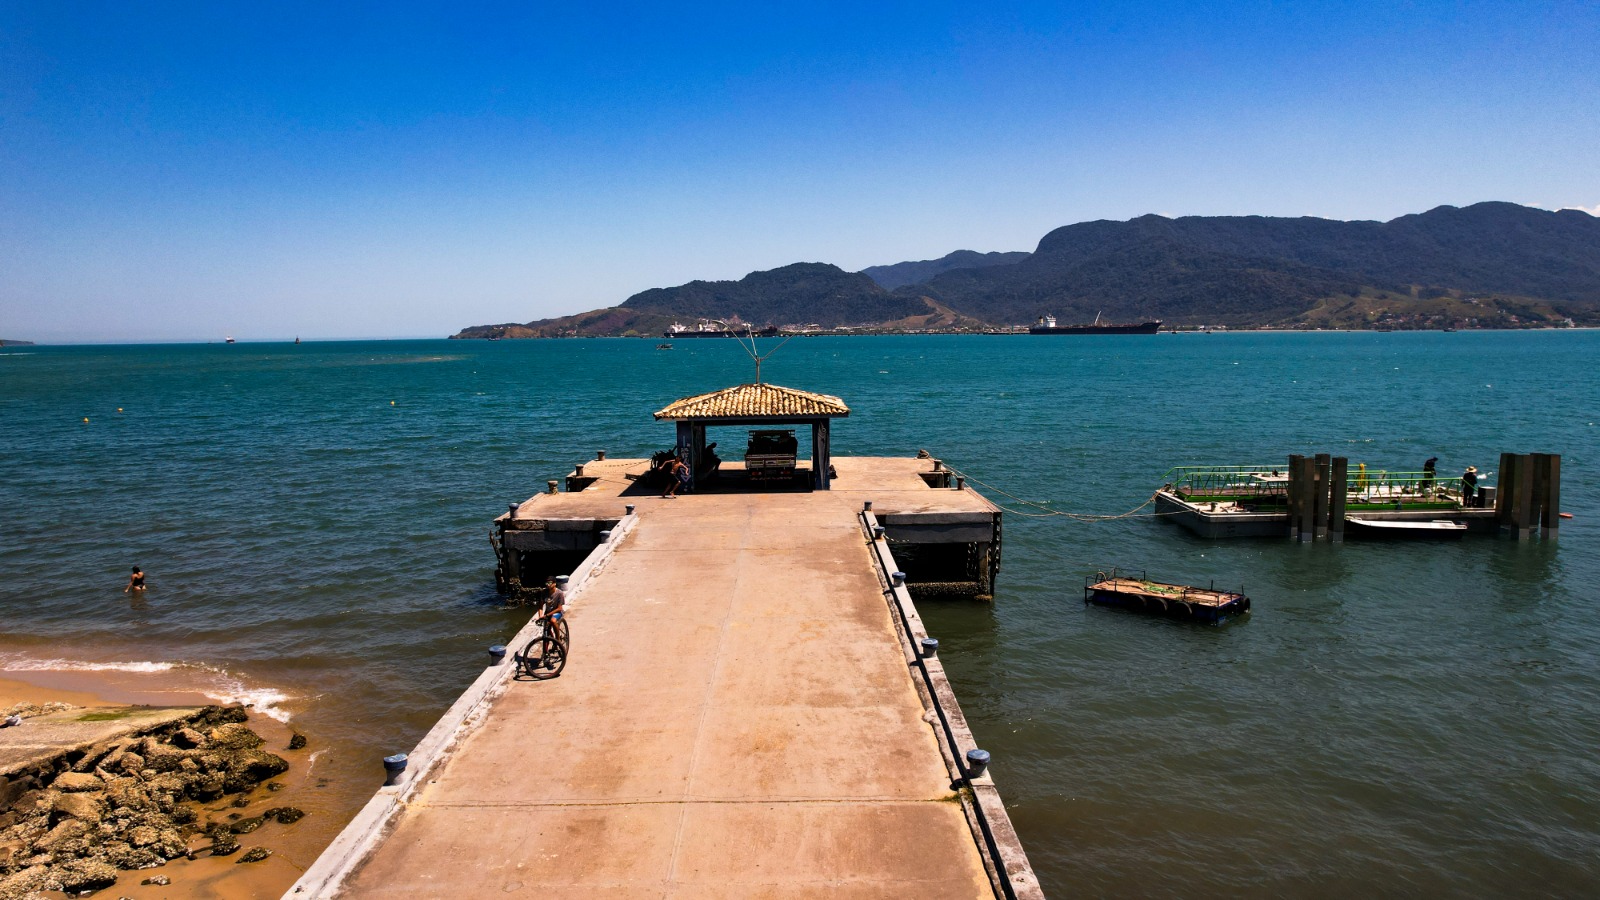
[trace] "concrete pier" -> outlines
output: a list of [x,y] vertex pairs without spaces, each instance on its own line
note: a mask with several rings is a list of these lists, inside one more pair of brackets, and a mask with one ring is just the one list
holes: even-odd
[[[585,464],[582,492],[537,495],[505,518],[543,526],[505,530],[505,541],[549,546],[550,560],[590,545],[568,588],[572,653],[559,679],[514,681],[509,662],[487,670],[413,753],[406,779],[377,796],[285,897],[427,896],[628,897],[1041,897],[989,771],[973,771],[966,754],[977,749],[938,659],[919,652],[924,633],[906,587],[891,576],[896,563],[887,529],[926,527],[967,558],[977,537],[998,537],[998,511],[978,494],[922,477],[929,461],[838,459],[830,491],[691,494],[670,501],[638,489],[622,475],[635,460]],[[536,547],[517,551],[531,567],[541,556]]]

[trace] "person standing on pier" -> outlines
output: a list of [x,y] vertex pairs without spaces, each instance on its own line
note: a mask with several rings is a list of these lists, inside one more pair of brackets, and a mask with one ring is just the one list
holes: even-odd
[[1423,465],[1423,476],[1421,488],[1423,496],[1430,496],[1433,492],[1435,481],[1438,457],[1429,457]]
[[677,490],[681,487],[687,490],[689,483],[689,468],[682,459],[675,456],[668,470],[668,490],[661,496],[664,498],[675,499]]
[[1468,466],[1461,479],[1461,500],[1464,507],[1477,507],[1477,485],[1478,479],[1476,466]]

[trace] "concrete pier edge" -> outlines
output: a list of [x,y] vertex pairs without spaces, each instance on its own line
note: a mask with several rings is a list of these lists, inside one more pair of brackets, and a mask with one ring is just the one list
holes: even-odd
[[[509,658],[494,666],[487,666],[408,754],[408,772],[399,785],[380,787],[373,797],[283,896],[284,900],[331,897],[336,895],[346,879],[376,846],[407,802],[462,738],[481,724],[481,714],[505,689],[517,669]],[[602,568],[637,523],[637,514],[621,516],[608,541],[597,546],[569,576],[566,604],[573,607],[580,601],[585,583]],[[540,627],[530,620],[506,645],[513,653],[536,634]]]
[[965,752],[977,747],[939,658],[923,658],[918,650],[921,639],[929,637],[905,584],[895,584],[892,574],[898,570],[886,538],[874,538],[874,527],[880,522],[871,510],[858,513],[864,536],[871,548],[874,563],[890,604],[908,666],[918,675],[912,679],[928,713],[929,724],[935,726],[941,737],[939,745],[953,784],[964,784],[969,790],[959,792],[974,838],[984,858],[996,895],[1011,900],[1041,900],[1044,896],[990,773],[968,779],[964,766]]

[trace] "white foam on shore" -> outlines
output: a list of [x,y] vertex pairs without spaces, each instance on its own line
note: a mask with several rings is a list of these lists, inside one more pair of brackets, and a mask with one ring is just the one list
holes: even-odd
[[200,674],[193,685],[185,685],[186,689],[201,694],[224,705],[238,703],[254,711],[284,723],[290,720],[292,713],[280,705],[296,698],[275,688],[247,686],[241,679],[224,669],[204,664],[154,661],[120,661],[98,662],[57,658],[34,658],[0,653],[0,672],[121,672],[133,674],[152,674],[179,671],[192,671]]
[[152,673],[169,671],[178,667],[179,663],[145,661],[123,662],[89,662],[56,658],[48,659],[36,659],[9,657],[0,657],[0,671],[118,671],[136,673]]
[[249,688],[238,682],[228,685],[202,689],[206,695],[224,704],[238,703],[250,709],[283,723],[291,721],[292,713],[278,705],[295,698],[279,690],[268,688]]

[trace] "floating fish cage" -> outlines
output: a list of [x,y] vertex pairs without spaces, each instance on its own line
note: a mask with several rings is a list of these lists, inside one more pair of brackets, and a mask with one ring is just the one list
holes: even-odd
[[1138,578],[1127,577],[1114,568],[1110,573],[1098,572],[1092,577],[1085,577],[1084,603],[1115,607],[1177,619],[1218,625],[1250,612],[1250,599],[1241,592],[1218,591],[1213,584],[1208,588],[1151,581],[1142,575]]

